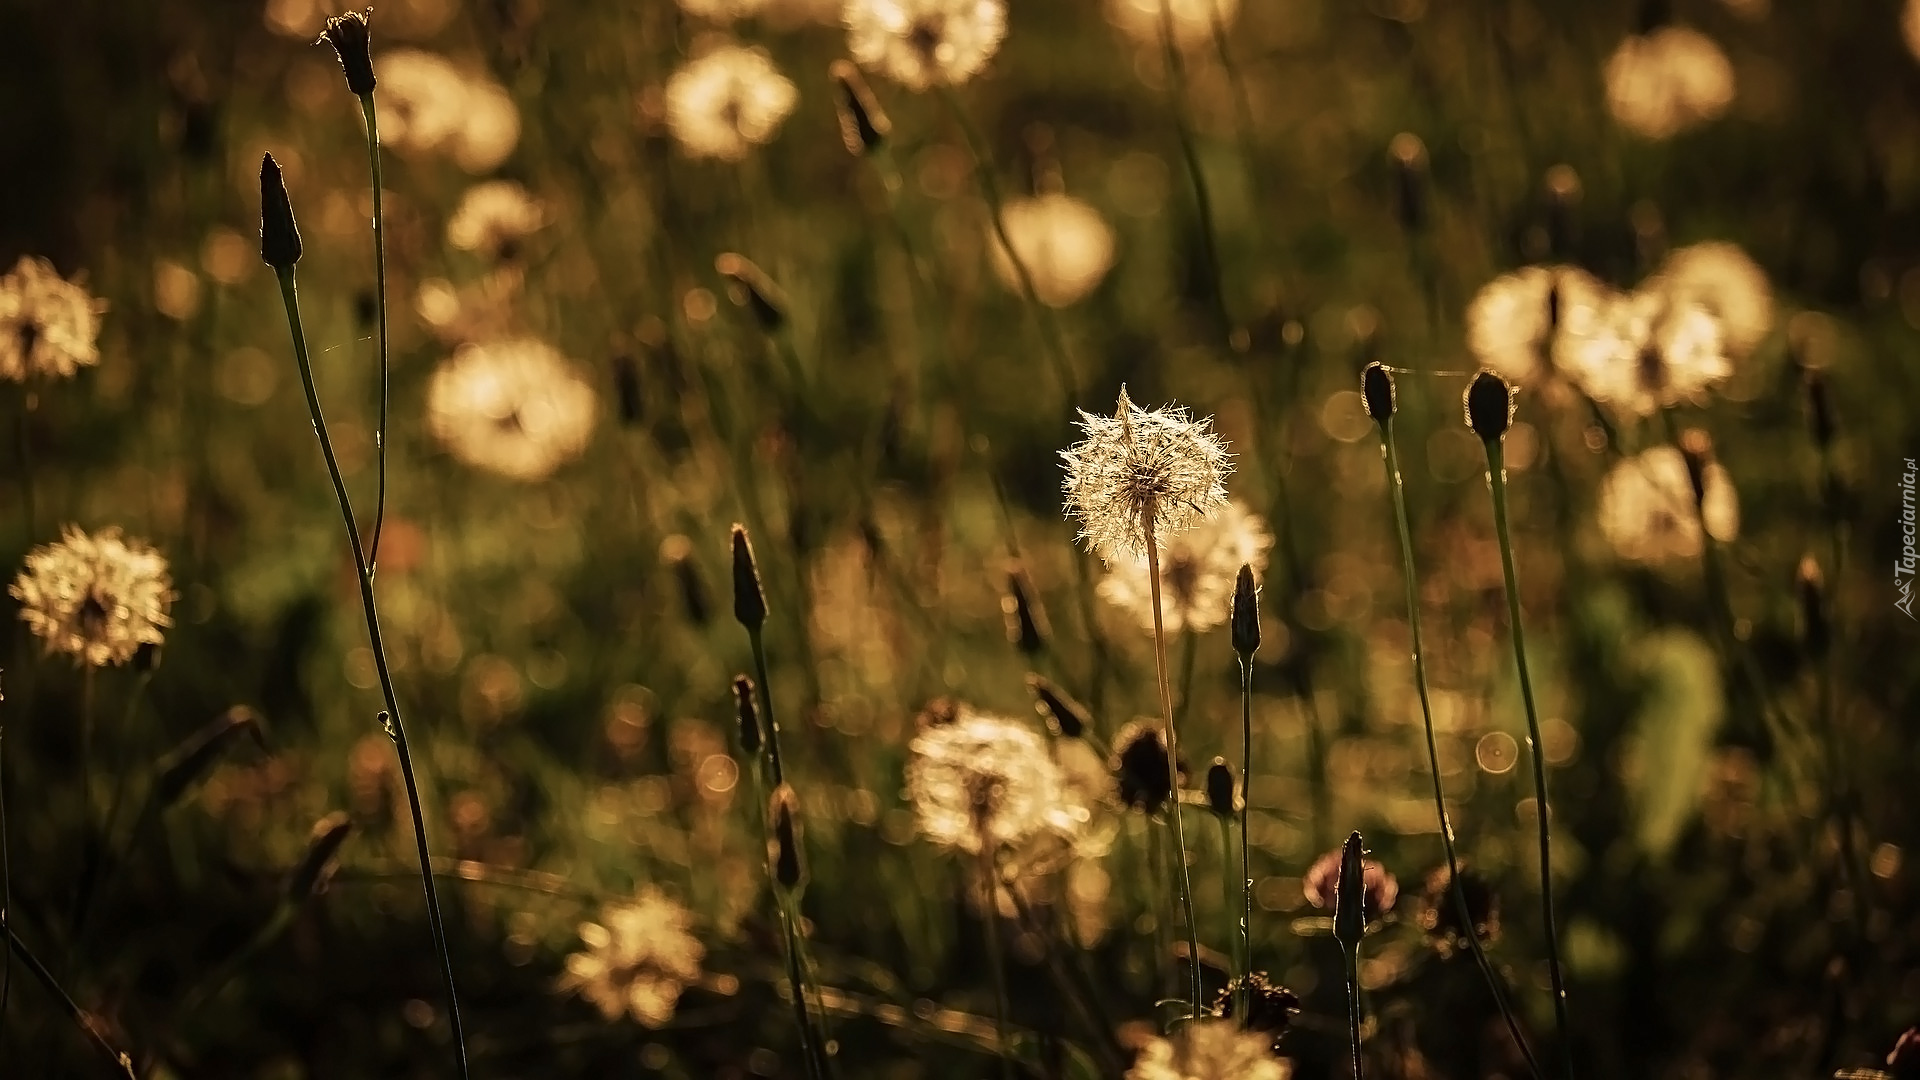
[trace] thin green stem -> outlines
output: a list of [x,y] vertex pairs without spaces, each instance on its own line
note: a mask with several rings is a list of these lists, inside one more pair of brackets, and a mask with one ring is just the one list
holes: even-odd
[[785,961],[802,1057],[807,1075],[814,1080],[824,1080],[822,1060],[824,1048],[817,1039],[806,993],[806,980],[803,974],[800,956],[801,942],[797,919],[786,898],[782,896],[776,899],[786,946]]
[[1361,1044],[1361,1003],[1359,993],[1358,964],[1358,944],[1347,949],[1345,960],[1345,977],[1347,993],[1349,1020],[1350,1048],[1354,1080],[1364,1080]]
[[1155,660],[1161,704],[1167,727],[1168,774],[1171,795],[1168,806],[1176,843],[1177,879],[1187,932],[1191,997],[1189,1002],[1192,1017],[1198,1020],[1201,1003],[1200,956],[1188,856],[1181,809],[1177,738],[1167,665],[1161,594],[1158,548],[1155,532],[1156,509],[1150,502],[1141,518],[1146,547],[1154,621]]
[[1566,996],[1552,898],[1550,815],[1542,741],[1526,651],[1510,532],[1503,449],[1499,439],[1483,440],[1488,463],[1488,475],[1503,572],[1511,635],[1529,736],[1529,748],[1535,792],[1540,867],[1543,928],[1546,937],[1556,1023],[1567,1080],[1575,1076],[1566,1005]]
[[365,570],[370,578],[375,573],[384,522],[388,476],[387,454],[390,386],[390,362],[384,240],[383,186],[379,136],[373,90],[359,96],[366,127],[371,179],[372,215],[376,272],[375,306],[377,323],[380,378],[379,417],[375,432],[378,478],[376,512]]
[[1449,874],[1450,891],[1469,946],[1495,1000],[1513,1040],[1536,1079],[1545,1080],[1508,1000],[1501,982],[1483,948],[1462,885],[1453,832],[1446,806],[1424,658],[1424,649],[1418,601],[1417,579],[1409,521],[1390,417],[1380,423],[1389,490],[1392,497],[1402,561],[1415,678],[1432,778],[1437,818]]
[[290,266],[276,268],[305,396],[353,555],[370,645],[385,706],[384,727],[394,744],[407,791],[431,933],[440,959],[448,998],[449,1016],[461,1080],[468,1076],[467,1052],[448,946],[434,879],[418,788],[393,682],[383,645],[373,587],[372,573],[361,543],[349,497],[324,420],[300,315],[294,269]]
[[1185,167],[1193,189],[1204,262],[1208,277],[1207,284],[1218,336],[1223,346],[1230,347],[1231,322],[1227,312],[1223,292],[1223,274],[1218,253],[1210,192],[1198,155],[1192,129],[1187,117],[1184,100],[1185,73],[1184,62],[1173,33],[1172,10],[1173,0],[1160,0],[1159,34],[1168,77],[1167,92]]
[[108,1057],[131,1080],[135,1079],[132,1058],[109,1041],[100,1023],[94,1020],[90,1014],[80,1008],[41,962],[9,926],[4,928],[10,955],[17,953],[28,968],[49,992],[57,998],[66,1014]]
[[998,906],[999,881],[992,848],[983,848],[980,858],[980,868],[985,895],[982,900],[981,919],[987,942],[988,961],[995,992],[996,1012],[996,1047],[1001,1078],[1011,1080],[1013,1075],[1008,1034],[1011,1010],[1000,934]]
[[[1221,815],[1219,822],[1221,845],[1221,874],[1223,914],[1226,921],[1229,959],[1228,986],[1233,987],[1235,976],[1244,976],[1249,970],[1236,924],[1240,922],[1238,909],[1242,890],[1238,887],[1233,854],[1233,818]],[[1235,998],[1236,1016],[1244,1017],[1246,1013],[1238,1002],[1236,993]]]
[[[1240,774],[1241,805],[1239,809],[1240,825],[1240,864],[1241,890],[1238,935],[1241,952],[1242,975],[1250,975],[1253,969],[1250,934],[1253,887],[1250,857],[1250,785],[1252,754],[1252,731],[1251,714],[1252,692],[1252,670],[1251,655],[1240,657],[1243,751]],[[1240,999],[1236,1004],[1240,1016],[1246,1017],[1249,1004],[1247,989],[1243,987]]]
[[748,630],[766,726],[766,749],[772,784],[776,787],[784,782],[784,770],[780,749],[779,728],[772,697],[762,630],[756,627]]
[[26,541],[29,546],[37,536],[37,509],[31,423],[35,402],[35,391],[23,387],[17,432],[20,467],[19,475],[25,512],[24,522],[27,529]]

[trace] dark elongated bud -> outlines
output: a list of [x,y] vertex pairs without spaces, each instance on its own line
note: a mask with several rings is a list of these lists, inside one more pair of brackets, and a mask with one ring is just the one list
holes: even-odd
[[727,280],[728,293],[735,304],[749,310],[762,330],[769,335],[778,332],[786,322],[784,294],[765,272],[750,260],[736,253],[727,252],[716,257],[715,270]]
[[1703,429],[1691,428],[1680,434],[1679,443],[1696,506],[1703,503],[1705,495],[1706,472],[1713,459],[1712,443],[1710,437]]
[[333,870],[334,859],[339,849],[352,831],[351,821],[345,813],[336,811],[320,819],[313,828],[306,851],[289,876],[285,895],[290,902],[299,903],[324,891]]
[[740,744],[744,752],[750,757],[757,755],[761,745],[761,730],[755,698],[755,684],[747,675],[739,674],[732,680],[732,688],[735,696]]
[[156,806],[162,809],[174,805],[190,787],[210,772],[228,746],[243,735],[249,737],[258,746],[264,748],[265,743],[259,715],[247,706],[235,706],[199,729],[161,759],[151,798]]
[[314,43],[327,43],[333,47],[342,66],[350,91],[358,97],[374,92],[376,82],[370,55],[370,22],[371,7],[362,12],[350,11],[328,19],[322,37]]
[[835,86],[835,101],[843,142],[850,153],[856,156],[863,156],[881,148],[890,133],[890,121],[855,65],[847,60],[837,60],[830,65],[829,74]]
[[261,250],[263,262],[277,269],[291,269],[303,254],[301,242],[280,168],[270,154],[264,154],[260,175],[261,197]]
[[1023,574],[1016,568],[1007,574],[1007,592],[1002,598],[1002,610],[1009,638],[1024,655],[1035,656],[1046,649],[1046,635],[1042,628],[1044,617],[1038,610],[1028,591]]
[[1835,427],[1829,394],[1824,377],[1817,371],[1809,371],[1806,378],[1806,395],[1810,433],[1817,448],[1824,451],[1830,448],[1834,435]]
[[1501,377],[1490,371],[1482,371],[1472,381],[1463,397],[1465,414],[1468,425],[1486,442],[1500,441],[1511,425],[1514,411],[1514,397],[1511,389]]
[[1823,575],[1817,562],[1810,554],[1800,561],[1796,577],[1796,590],[1799,603],[1804,640],[1809,654],[1817,658],[1826,656],[1830,645],[1830,630],[1826,615]]
[[1349,835],[1343,846],[1335,893],[1334,936],[1350,953],[1358,948],[1364,930],[1366,918],[1362,836],[1357,830]]
[[1215,813],[1225,818],[1232,818],[1237,812],[1236,784],[1232,770],[1223,757],[1215,757],[1209,767],[1205,782],[1205,791],[1209,807]]
[[1369,416],[1379,423],[1384,423],[1394,415],[1397,407],[1396,386],[1391,374],[1383,365],[1376,361],[1368,364],[1363,371],[1362,380],[1363,397]]
[[1397,216],[1404,230],[1414,232],[1423,228],[1427,218],[1427,195],[1428,177],[1426,148],[1420,137],[1408,132],[1401,132],[1392,139],[1389,148],[1394,164]]
[[1233,649],[1245,665],[1260,646],[1261,632],[1258,595],[1259,590],[1250,564],[1243,564],[1237,575],[1231,611],[1231,636]]
[[781,889],[790,892],[800,887],[806,878],[797,797],[792,787],[783,783],[775,789],[769,804],[769,858],[774,880]]
[[767,607],[750,542],[744,526],[735,523],[731,529],[732,568],[735,618],[750,631],[757,631],[766,623]]
[[642,422],[644,414],[642,389],[639,366],[631,355],[621,354],[613,359],[613,371],[619,415],[624,426],[637,426]]
[[1085,707],[1067,695],[1047,679],[1036,673],[1028,673],[1026,682],[1036,701],[1036,710],[1044,717],[1055,734],[1069,738],[1079,738],[1091,724],[1091,716]]

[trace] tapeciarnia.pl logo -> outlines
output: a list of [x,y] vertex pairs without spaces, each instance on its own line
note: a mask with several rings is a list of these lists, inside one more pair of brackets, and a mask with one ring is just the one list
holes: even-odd
[[1917,558],[1916,549],[1916,471],[1916,458],[1906,458],[1900,484],[1902,507],[1900,518],[1902,535],[1901,555],[1894,564],[1894,581],[1898,597],[1894,605],[1911,619],[1916,618],[1913,607],[1915,597],[1913,592]]

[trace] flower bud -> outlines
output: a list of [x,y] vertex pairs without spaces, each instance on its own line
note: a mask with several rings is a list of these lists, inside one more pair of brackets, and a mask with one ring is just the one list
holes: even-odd
[[1029,672],[1026,682],[1036,701],[1036,710],[1044,717],[1055,734],[1067,738],[1079,738],[1092,723],[1090,714],[1085,707],[1067,695],[1043,676]]
[[1230,618],[1232,646],[1245,665],[1260,646],[1261,634],[1258,597],[1259,593],[1250,564],[1243,564],[1237,574]]
[[805,878],[804,860],[796,794],[790,785],[782,783],[774,790],[769,807],[769,857],[774,881],[783,891],[792,892],[801,886]]
[[1396,410],[1397,400],[1395,383],[1391,375],[1382,364],[1376,361],[1367,365],[1363,372],[1362,381],[1363,397],[1368,414],[1377,422],[1383,424],[1392,417]]
[[786,323],[784,295],[765,272],[750,260],[738,254],[729,252],[716,257],[715,270],[728,280],[728,294],[736,305],[747,308],[751,312],[762,331],[770,335],[779,332]]
[[342,66],[350,91],[357,96],[366,96],[374,91],[376,82],[371,60],[369,23],[371,12],[370,7],[363,12],[350,11],[328,19],[322,36],[315,44],[323,42],[332,45]]
[[744,526],[736,523],[731,530],[732,568],[735,618],[748,630],[756,632],[764,625],[767,617],[767,605],[748,536]]
[[1514,410],[1514,395],[1507,383],[1495,373],[1483,370],[1474,379],[1465,393],[1463,400],[1467,423],[1484,442],[1492,443],[1501,440],[1511,426]]
[[302,255],[301,242],[280,168],[270,154],[264,154],[260,175],[261,197],[261,250],[263,261],[277,270],[291,269]]
[[843,142],[850,153],[862,157],[880,148],[890,133],[890,121],[855,65],[845,60],[836,60],[828,70],[836,89],[835,100]]
[[1205,781],[1205,791],[1209,809],[1224,818],[1231,818],[1236,814],[1239,800],[1236,796],[1236,785],[1232,770],[1223,757],[1216,757],[1210,765]]
[[1357,949],[1364,931],[1366,917],[1362,835],[1354,830],[1343,844],[1339,872],[1335,889],[1334,937],[1351,953]]
[[1818,563],[1810,554],[1800,561],[1796,577],[1796,591],[1800,608],[1803,637],[1809,655],[1817,658],[1826,656],[1831,641],[1829,625],[1826,617],[1823,576]]
[[740,745],[749,759],[757,756],[761,746],[761,729],[755,701],[755,683],[743,673],[733,678],[732,687],[735,695]]
[[1042,617],[1029,595],[1023,574],[1016,568],[1007,574],[1007,592],[1002,598],[1002,611],[1005,618],[1008,637],[1024,655],[1033,656],[1043,652],[1046,646],[1045,635],[1041,625]]

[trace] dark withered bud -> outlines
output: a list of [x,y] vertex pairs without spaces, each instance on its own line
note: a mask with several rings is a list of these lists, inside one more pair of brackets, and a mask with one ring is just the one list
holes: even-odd
[[[1116,778],[1119,796],[1124,805],[1152,814],[1164,807],[1176,794],[1169,784],[1169,756],[1163,732],[1157,725],[1135,721],[1122,730],[1116,738],[1114,754],[1110,767]],[[1187,771],[1184,762],[1178,766],[1180,776],[1184,777]]]
[[1690,428],[1680,434],[1679,443],[1696,506],[1704,502],[1707,470],[1713,459],[1712,441],[1704,429]]
[[293,268],[303,253],[301,242],[280,168],[270,154],[264,154],[260,175],[261,195],[261,250],[263,261],[277,270]]
[[1394,166],[1397,217],[1404,230],[1411,232],[1419,231],[1425,226],[1427,215],[1427,188],[1428,184],[1427,153],[1423,141],[1413,133],[1401,132],[1391,140],[1389,149]]
[[1036,673],[1028,673],[1026,680],[1029,690],[1035,697],[1036,709],[1043,717],[1052,731],[1061,737],[1080,738],[1091,725],[1091,715],[1088,710],[1044,677]]
[[362,12],[350,11],[328,19],[322,37],[315,42],[330,44],[338,56],[350,90],[355,96],[363,96],[373,93],[376,83],[370,53],[370,22],[371,7]]
[[218,762],[226,749],[242,736],[249,737],[257,747],[264,748],[265,742],[260,716],[247,706],[235,706],[196,731],[160,760],[151,798],[155,806],[163,809],[174,805],[190,787],[208,774]]
[[150,642],[144,642],[136,650],[132,658],[132,666],[137,673],[150,674],[157,671],[162,659],[163,651],[160,645]]
[[296,904],[323,892],[334,868],[334,859],[339,849],[352,831],[352,825],[346,813],[336,811],[320,819],[313,828],[305,854],[289,876],[286,888],[286,898]]
[[770,800],[768,821],[771,834],[768,841],[768,852],[774,880],[782,890],[791,892],[799,888],[805,881],[804,861],[797,798],[791,786],[783,783],[776,788]]
[[1799,562],[1796,578],[1796,591],[1800,610],[1803,639],[1810,655],[1817,658],[1825,656],[1830,646],[1830,630],[1826,615],[1823,574],[1816,560],[1809,553]]
[[786,320],[784,294],[756,264],[739,254],[728,252],[716,257],[715,270],[727,280],[728,293],[735,304],[749,310],[764,333],[773,334],[781,330]]
[[1490,371],[1482,371],[1473,380],[1464,395],[1463,402],[1467,423],[1484,442],[1500,441],[1511,426],[1514,410],[1514,395],[1507,383],[1498,375]]
[[735,696],[740,745],[749,759],[758,755],[761,745],[761,728],[755,698],[755,683],[743,673],[733,678],[732,687]]
[[1920,1027],[1910,1027],[1898,1039],[1886,1059],[1888,1070],[1896,1080],[1920,1080]]
[[732,567],[735,618],[748,630],[756,632],[764,625],[767,617],[766,601],[749,539],[745,527],[736,523],[731,531]]
[[1017,568],[1007,574],[1007,592],[1002,596],[1001,605],[1008,637],[1024,655],[1034,656],[1046,650],[1046,637],[1043,627],[1044,616],[1028,591],[1023,573]]
[[1363,856],[1363,838],[1357,830],[1349,835],[1342,848],[1339,872],[1335,888],[1335,909],[1333,930],[1335,938],[1352,954],[1359,946],[1366,922]]
[[1367,365],[1363,371],[1362,380],[1363,397],[1368,414],[1377,422],[1384,424],[1394,415],[1397,407],[1397,398],[1395,382],[1391,374],[1383,365],[1376,361]]
[[1276,1054],[1280,1053],[1280,1040],[1301,1008],[1301,1002],[1297,995],[1282,985],[1272,982],[1264,972],[1252,972],[1233,980],[1221,990],[1215,1000],[1215,1010],[1222,1019],[1235,1019],[1235,999],[1243,994],[1247,1001],[1247,1011],[1243,1026],[1249,1030],[1266,1033],[1272,1037],[1271,1051]]
[[1805,385],[1809,427],[1816,448],[1824,452],[1830,448],[1833,440],[1835,428],[1830,399],[1825,379],[1818,371],[1811,370],[1807,373]]
[[1231,818],[1237,813],[1238,801],[1233,771],[1223,757],[1216,757],[1210,765],[1205,780],[1205,792],[1210,810],[1224,818]]
[[631,355],[621,354],[614,357],[612,364],[618,410],[622,424],[629,427],[641,424],[643,419],[643,398],[639,366]]
[[890,133],[890,122],[857,67],[849,61],[837,60],[830,65],[829,74],[835,86],[835,101],[843,142],[850,153],[856,156],[863,156],[880,148]]

